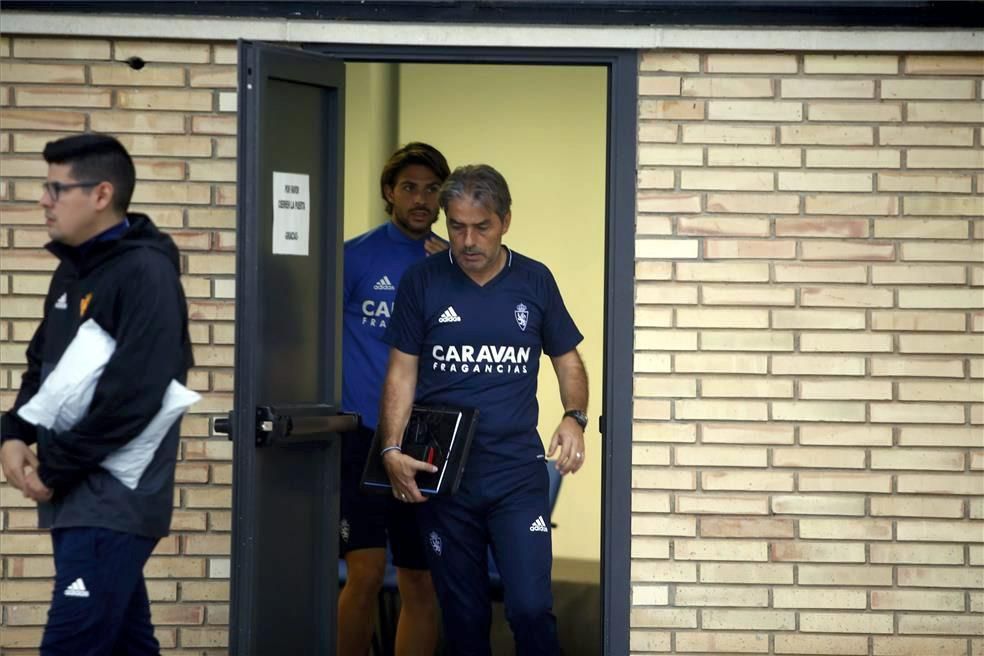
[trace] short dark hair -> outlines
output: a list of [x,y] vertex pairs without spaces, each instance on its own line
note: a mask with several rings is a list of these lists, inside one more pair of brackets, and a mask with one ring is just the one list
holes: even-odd
[[455,200],[465,199],[473,203],[481,205],[504,219],[511,209],[511,197],[508,186],[503,176],[494,167],[485,164],[459,166],[445,181],[440,191],[439,203],[446,215],[449,203]]
[[410,142],[393,153],[383,168],[380,180],[380,191],[386,207],[386,214],[392,214],[393,206],[386,196],[386,187],[393,188],[400,173],[406,167],[417,164],[429,168],[439,179],[443,183],[450,173],[450,169],[446,159],[443,154],[431,145],[421,142]]
[[127,211],[134,189],[136,178],[135,169],[132,159],[122,144],[116,139],[108,135],[93,133],[88,133],[66,137],[47,143],[42,154],[48,164],[66,164],[70,166],[71,175],[78,181],[109,181],[114,189],[112,204],[114,210],[123,214]]

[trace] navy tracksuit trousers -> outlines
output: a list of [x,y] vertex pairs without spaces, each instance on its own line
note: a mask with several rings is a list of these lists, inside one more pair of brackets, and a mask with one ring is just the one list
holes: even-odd
[[52,601],[40,649],[41,656],[157,656],[161,651],[154,635],[143,569],[158,540],[103,528],[81,527],[52,529],[56,575]]
[[488,550],[490,545],[502,579],[506,614],[515,639],[517,656],[554,656],[560,653],[555,616],[552,611],[551,571],[552,557],[547,473],[541,459],[527,465],[483,475],[465,476],[457,493],[449,497],[433,497],[418,507],[418,521],[425,541],[431,572],[441,607],[447,652],[451,656],[490,656],[491,601],[489,594]]

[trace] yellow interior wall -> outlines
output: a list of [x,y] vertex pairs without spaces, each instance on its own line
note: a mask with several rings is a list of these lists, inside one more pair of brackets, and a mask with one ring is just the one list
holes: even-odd
[[[581,348],[590,379],[590,424],[586,434],[587,462],[579,473],[564,479],[555,512],[554,552],[556,557],[598,560],[600,549],[601,450],[596,418],[601,412],[603,333],[607,77],[603,67],[401,64],[399,72],[398,143],[414,140],[428,141],[444,153],[452,168],[467,163],[491,163],[508,181],[513,199],[512,226],[504,241],[515,250],[547,264],[554,273],[568,308],[585,338]],[[562,414],[555,374],[548,358],[543,358],[539,383],[540,432],[547,444]],[[444,234],[443,215],[436,228]]]
[[379,178],[383,165],[396,147],[398,106],[396,97],[398,65],[383,63],[346,63],[344,186],[344,239],[354,237],[388,220],[379,190]]

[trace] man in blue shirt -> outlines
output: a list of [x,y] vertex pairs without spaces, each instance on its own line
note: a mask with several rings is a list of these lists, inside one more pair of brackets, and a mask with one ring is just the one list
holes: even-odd
[[[451,251],[418,263],[405,272],[385,338],[391,347],[379,422],[384,461],[396,499],[419,504],[418,521],[427,541],[427,553],[441,606],[448,651],[452,655],[489,656],[490,603],[487,552],[490,545],[503,581],[506,614],[515,638],[517,656],[550,656],[559,654],[556,621],[552,611],[551,574],[552,557],[547,476],[542,443],[537,432],[538,411],[536,389],[541,351],[550,357],[558,379],[561,399],[566,410],[548,448],[561,473],[576,472],[583,464],[588,389],[584,366],[576,347],[583,339],[566,309],[553,276],[544,265],[507,249],[501,242],[511,222],[511,200],[505,179],[492,167],[481,165],[457,168],[441,188],[440,203],[446,214]],[[478,408],[480,417],[458,493],[452,496],[423,497],[415,482],[416,472],[436,469],[401,453],[398,447],[413,403]]]
[[343,408],[360,413],[364,428],[343,437],[339,544],[348,569],[346,584],[339,596],[337,653],[341,656],[364,656],[369,650],[373,631],[375,602],[384,577],[388,533],[401,597],[401,609],[395,649],[396,656],[433,655],[438,636],[437,603],[413,509],[397,503],[390,497],[362,493],[358,487],[375,428],[388,352],[383,336],[392,315],[398,285],[406,269],[432,252],[443,251],[448,245],[430,231],[438,215],[438,190],[450,171],[444,155],[428,144],[414,142],[396,151],[383,168],[379,187],[391,221],[345,243],[344,252],[343,335]]

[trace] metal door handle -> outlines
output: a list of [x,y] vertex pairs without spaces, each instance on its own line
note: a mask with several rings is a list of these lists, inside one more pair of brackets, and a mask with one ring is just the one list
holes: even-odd
[[342,412],[332,406],[314,405],[281,407],[277,408],[265,406],[258,407],[256,411],[256,446],[266,446],[278,443],[295,443],[309,441],[322,440],[331,435],[357,430],[362,420],[358,414]]
[[212,422],[212,429],[214,433],[219,434],[227,435],[229,440],[233,439],[232,435],[234,422],[233,421],[233,414],[231,411],[225,416],[213,417]]
[[335,416],[319,417],[290,417],[288,435],[301,436],[315,434],[350,432],[356,430],[360,423],[358,415],[350,414],[340,414]]

